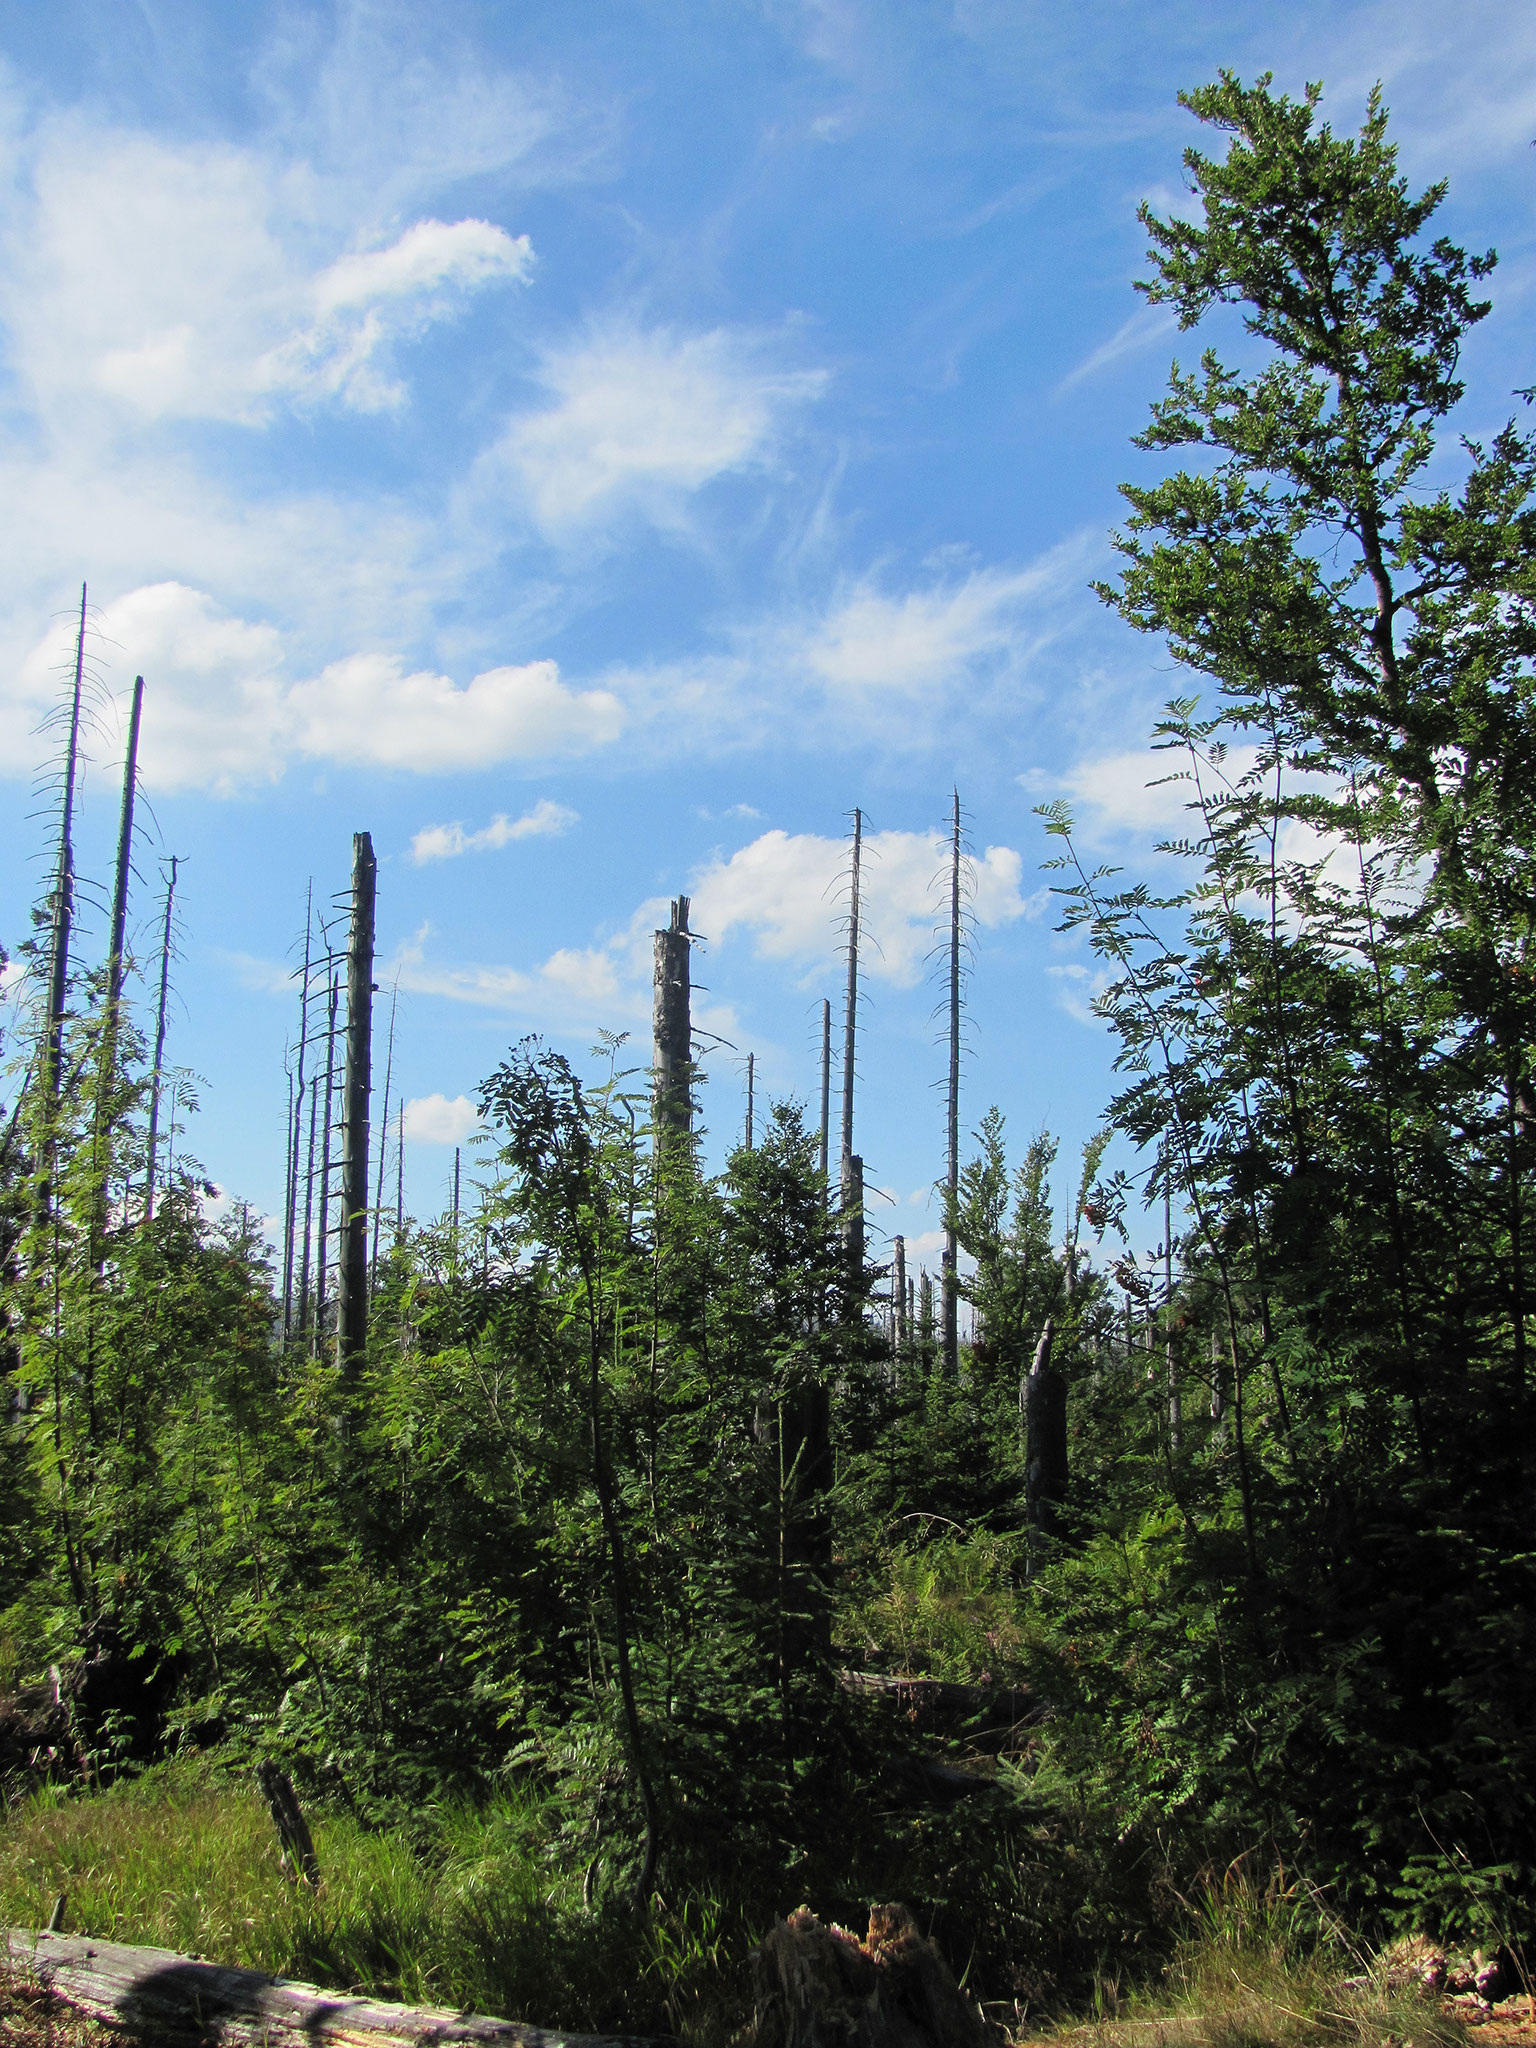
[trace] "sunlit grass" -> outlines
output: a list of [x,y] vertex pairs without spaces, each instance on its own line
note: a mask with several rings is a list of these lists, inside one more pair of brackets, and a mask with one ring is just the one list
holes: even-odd
[[371,1833],[347,1815],[319,1815],[313,1825],[322,1882],[315,1892],[284,1878],[271,1821],[254,1791],[183,1766],[89,1797],[44,1792],[13,1812],[0,1831],[0,1913],[11,1926],[44,1927],[57,1894],[66,1892],[68,1930],[164,1948],[417,2004],[432,2004],[587,2030],[679,2024],[712,2007],[704,1982],[717,1973],[723,1936],[720,1915],[694,1901],[685,1913],[642,1921],[619,1907],[584,1907],[581,1877],[550,1862],[538,1805],[507,1797],[482,1808],[455,1806],[439,1812],[419,1843],[392,1833]]
[[1093,2017],[1030,2036],[1055,2048],[1461,2048],[1466,2030],[1433,1999],[1388,1983],[1385,1971],[1351,1946],[1343,1932],[1330,1922],[1323,1902],[1304,1885],[1287,1883],[1281,1875],[1260,1886],[1239,1866],[1210,1881],[1193,1901],[1195,1930],[1178,1948],[1160,1984],[1123,1993],[1111,1977],[1102,1980]]

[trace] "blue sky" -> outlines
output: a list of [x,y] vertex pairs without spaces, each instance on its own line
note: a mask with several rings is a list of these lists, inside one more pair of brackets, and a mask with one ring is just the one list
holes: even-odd
[[[1041,1122],[1063,1137],[1062,1184],[1113,1083],[1088,958],[1054,930],[1035,803],[1068,796],[1096,855],[1142,867],[1168,813],[1144,739],[1175,679],[1164,654],[1116,624],[1086,587],[1109,568],[1118,481],[1146,472],[1130,443],[1180,341],[1131,291],[1143,257],[1137,203],[1177,204],[1189,121],[1174,96],[1225,67],[1325,82],[1328,117],[1350,127],[1380,78],[1410,177],[1452,179],[1444,230],[1501,252],[1493,314],[1467,350],[1466,430],[1496,427],[1531,376],[1536,17],[1527,3],[1033,6],[993,0],[591,0],[288,7],[175,0],[0,5],[0,538],[10,595],[0,622],[0,938],[13,948],[46,881],[47,828],[26,798],[81,577],[90,581],[102,681],[116,705],[144,672],[146,824],[135,913],[146,950],[160,855],[183,856],[183,937],[171,1053],[205,1079],[190,1145],[222,1188],[275,1212],[281,1187],[289,961],[311,876],[321,898],[345,887],[353,829],[371,829],[379,855],[380,980],[400,985],[396,1084],[410,1101],[409,1204],[439,1206],[469,1096],[512,1039],[538,1029],[575,1054],[612,1029],[648,1056],[650,933],[679,889],[695,896],[703,1022],[721,1038],[703,1108],[715,1152],[740,1129],[749,1049],[768,1093],[814,1094],[820,997],[838,995],[836,874],[852,805],[870,820],[869,919],[859,1135],[882,1224],[933,1257],[943,1124],[931,949],[938,826],[957,782],[979,868],[965,1123],[1001,1103],[1017,1150]],[[109,873],[120,746],[109,701],[86,784],[81,862]]]

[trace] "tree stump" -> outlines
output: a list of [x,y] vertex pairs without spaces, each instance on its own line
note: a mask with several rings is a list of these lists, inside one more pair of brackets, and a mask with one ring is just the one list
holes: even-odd
[[311,1834],[298,1803],[296,1792],[288,1774],[270,1760],[264,1759],[255,1766],[255,1777],[269,1808],[281,1845],[282,1867],[287,1874],[313,1888],[319,1884],[319,1868]]
[[908,1909],[901,1903],[873,1906],[865,1940],[837,1926],[826,1927],[804,1906],[774,1928],[752,1957],[755,2011],[754,2048],[996,2048],[1002,2037],[960,1989],[933,1941],[922,1938]]

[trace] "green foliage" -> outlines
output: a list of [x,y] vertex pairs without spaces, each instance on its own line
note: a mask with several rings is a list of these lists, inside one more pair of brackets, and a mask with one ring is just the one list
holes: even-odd
[[[939,1370],[931,1326],[892,1347],[870,1302],[878,1271],[848,1272],[802,1111],[782,1103],[712,1177],[691,1138],[654,1142],[645,1087],[607,1039],[590,1073],[527,1039],[486,1079],[479,1211],[409,1230],[376,1272],[368,1350],[343,1379],[307,1337],[282,1342],[267,1252],[242,1210],[216,1225],[186,1157],[148,1205],[144,1047],[77,972],[57,1091],[28,1072],[1,1158],[0,1672],[17,1688],[59,1667],[52,1776],[105,1794],[39,1797],[0,1836],[0,1904],[24,1920],[65,1887],[82,1922],[302,1972],[576,2025],[669,2024],[703,2038],[740,2022],[751,1933],[800,1898],[852,1922],[871,1896],[907,1895],[977,1990],[1007,2006],[1089,1993],[1164,1962],[1197,1894],[1206,1927],[1174,1967],[1191,2043],[1276,2039],[1281,1995],[1323,2032],[1331,1916],[1525,1940],[1536,1895],[1530,1306],[1536,442],[1515,427],[1455,451],[1445,429],[1492,261],[1425,238],[1444,188],[1408,192],[1375,100],[1359,137],[1338,138],[1302,103],[1226,75],[1185,102],[1227,152],[1185,157],[1199,217],[1146,222],[1152,301],[1245,328],[1240,370],[1211,349],[1174,376],[1139,444],[1164,470],[1131,486],[1112,605],[1202,681],[1156,727],[1155,763],[1188,801],[1180,882],[1163,893],[1083,863],[1065,807],[1046,808],[1066,915],[1101,958],[1121,1080],[1062,1213],[1052,1197],[1056,1141],[1038,1131],[1015,1164],[999,1112],[984,1116],[954,1204],[978,1334],[954,1373]],[[1000,1753],[917,1727],[845,1673],[864,1667],[1027,1694],[1026,1730]],[[284,1891],[259,1809],[191,1760],[209,1750],[231,1768],[280,1754],[320,1815],[321,1894]],[[1023,1411],[1065,1392],[1069,1481],[1046,1517]],[[1153,1215],[1160,1273],[1129,1256],[1137,1198]],[[935,1793],[936,1750],[987,1780]],[[1139,1174],[1103,1172],[1112,1130],[1140,1151]],[[1233,1857],[1305,1874],[1256,1891]]]

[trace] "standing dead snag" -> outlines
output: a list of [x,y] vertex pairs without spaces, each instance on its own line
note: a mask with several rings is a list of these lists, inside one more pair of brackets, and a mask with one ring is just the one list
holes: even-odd
[[368,1321],[369,1101],[371,1078],[371,1024],[376,878],[376,862],[369,833],[354,833],[351,921],[347,960],[347,1011],[342,1131],[342,1212],[338,1266],[338,1363],[349,1366],[360,1360],[366,1348]]
[[263,1759],[255,1767],[257,1782],[268,1805],[280,1843],[282,1863],[285,1873],[313,1888],[319,1884],[319,1868],[311,1834],[300,1807],[290,1776],[271,1760]]
[[1046,1318],[1030,1369],[1020,1389],[1026,1434],[1026,1506],[1030,1523],[1045,1534],[1060,1534],[1060,1508],[1068,1496],[1067,1406],[1065,1381],[1052,1362],[1053,1322]]
[[173,855],[170,859],[166,888],[161,945],[160,976],[146,1152],[146,1188],[144,1214],[146,1222],[153,1218],[155,1191],[160,1101],[163,1086],[164,1052],[167,1022],[168,980],[173,928],[173,910],[179,860]]
[[672,902],[669,928],[655,931],[653,953],[653,1112],[658,1150],[669,1141],[686,1139],[691,1129],[691,1010],[689,898],[682,895]]
[[[851,1298],[857,1298],[862,1280],[864,1250],[861,1186],[855,1194],[855,1156],[853,1150],[858,967],[861,903],[862,811],[854,808],[848,921],[840,1164],[841,1230]],[[857,1168],[862,1179],[862,1161]]]
[[822,1039],[821,1043],[819,1168],[823,1193],[823,1210],[825,1214],[828,1186],[831,1066],[831,1000],[823,998],[822,1007]]
[[953,793],[949,862],[948,1027],[947,1154],[944,1241],[942,1260],[942,1339],[945,1372],[953,1379],[958,1377],[958,1244],[956,1228],[959,1178],[959,1108],[962,941],[962,855],[960,802],[957,787]]
[[893,1299],[894,1309],[894,1343],[898,1355],[905,1355],[908,1339],[908,1287],[905,1258],[905,1240],[903,1235],[897,1234],[894,1239]]

